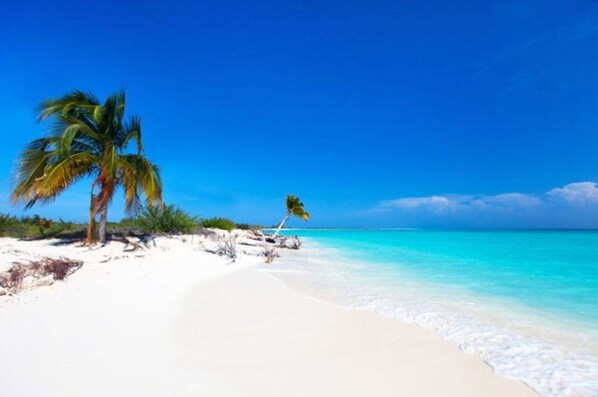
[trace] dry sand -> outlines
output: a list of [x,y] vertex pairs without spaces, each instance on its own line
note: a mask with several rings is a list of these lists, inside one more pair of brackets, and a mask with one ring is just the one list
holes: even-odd
[[122,244],[91,250],[71,246],[55,247],[46,242],[23,242],[0,238],[0,262],[13,261],[16,249],[31,255],[64,255],[86,260],[85,266],[68,280],[10,297],[0,297],[0,397],[139,396],[211,396],[531,396],[536,395],[523,384],[496,376],[478,357],[460,351],[455,345],[431,331],[365,311],[343,309],[299,295],[268,274],[260,271],[264,266],[261,258],[244,255],[235,263],[202,250],[195,239],[158,239],[156,248],[122,255]]

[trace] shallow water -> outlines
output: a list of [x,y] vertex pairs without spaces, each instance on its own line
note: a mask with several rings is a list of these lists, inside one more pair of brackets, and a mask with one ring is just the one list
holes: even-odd
[[445,231],[368,230],[295,230],[286,232],[304,237],[304,248],[300,253],[283,257],[270,272],[310,295],[345,306],[367,308],[433,329],[457,343],[463,350],[480,355],[498,374],[523,381],[543,396],[598,396],[598,233],[574,231]]

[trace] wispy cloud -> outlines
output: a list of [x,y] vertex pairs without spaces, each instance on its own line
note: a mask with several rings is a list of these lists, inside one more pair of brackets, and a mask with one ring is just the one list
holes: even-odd
[[428,197],[408,197],[385,201],[381,202],[379,206],[386,209],[397,208],[427,208],[438,211],[442,211],[450,208],[456,205],[458,201],[456,199],[445,196],[430,196]]
[[482,202],[488,205],[511,207],[511,206],[526,207],[531,207],[536,206],[541,204],[541,199],[538,197],[533,195],[520,193],[505,193],[491,196],[485,196],[481,198]]
[[396,208],[403,209],[426,209],[438,212],[453,211],[469,208],[508,207],[526,207],[535,206],[541,204],[541,199],[537,196],[520,193],[504,193],[496,195],[461,195],[457,194],[443,195],[438,195],[419,197],[408,197],[382,201],[378,205],[379,208],[390,209]]
[[490,195],[443,194],[417,197],[405,197],[380,201],[371,213],[384,213],[400,221],[404,221],[412,225],[417,223],[432,224],[471,225],[492,227],[500,225],[530,227],[598,227],[598,183],[588,181],[572,183],[557,187],[540,194],[530,194],[518,192],[512,192]]

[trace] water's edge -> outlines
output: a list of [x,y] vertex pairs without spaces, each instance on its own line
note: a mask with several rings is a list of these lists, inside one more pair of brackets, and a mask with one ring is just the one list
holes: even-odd
[[[421,296],[398,294],[376,285],[376,278],[368,279],[362,274],[354,274],[341,268],[354,266],[339,251],[332,249],[311,238],[305,238],[304,250],[280,258],[276,266],[264,270],[282,281],[292,289],[307,296],[342,307],[372,310],[384,316],[398,319],[434,330],[445,338],[454,342],[464,351],[475,354],[491,367],[496,374],[522,382],[543,396],[598,396],[598,356],[592,351],[576,348],[529,336],[491,321],[495,320],[492,316],[480,317],[490,307],[482,307],[477,303],[471,303],[472,307],[464,311],[454,310],[450,303],[439,305],[425,299],[427,287],[415,285],[409,287],[423,290]],[[507,318],[511,321],[531,322],[529,314],[520,310]],[[554,331],[556,338],[567,339],[572,336]],[[360,259],[359,266],[367,268],[368,264]],[[521,324],[521,331],[527,331],[527,324]]]

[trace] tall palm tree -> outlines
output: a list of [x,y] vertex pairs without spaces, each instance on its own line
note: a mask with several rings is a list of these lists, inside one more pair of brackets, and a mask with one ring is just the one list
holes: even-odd
[[[28,144],[20,156],[16,172],[16,186],[11,197],[15,204],[24,201],[27,209],[38,202],[45,203],[50,202],[75,182],[86,177],[92,177],[90,208],[86,243],[106,242],[106,227],[108,206],[114,196],[117,187],[121,185],[125,193],[126,211],[133,214],[140,208],[142,195],[148,204],[162,204],[162,186],[158,169],[143,154],[140,118],[133,116],[125,119],[125,93],[121,92],[109,96],[102,105],[91,92],[74,91],[58,99],[42,102],[39,123],[52,118],[52,126],[47,135]],[[126,151],[132,142],[136,150],[132,153]],[[100,216],[99,227],[96,233],[96,217]]]
[[280,223],[272,237],[272,239],[276,238],[280,232],[287,220],[293,215],[294,215],[306,221],[308,221],[311,215],[304,209],[304,205],[297,196],[293,195],[287,195],[286,199],[286,203],[287,213]]

